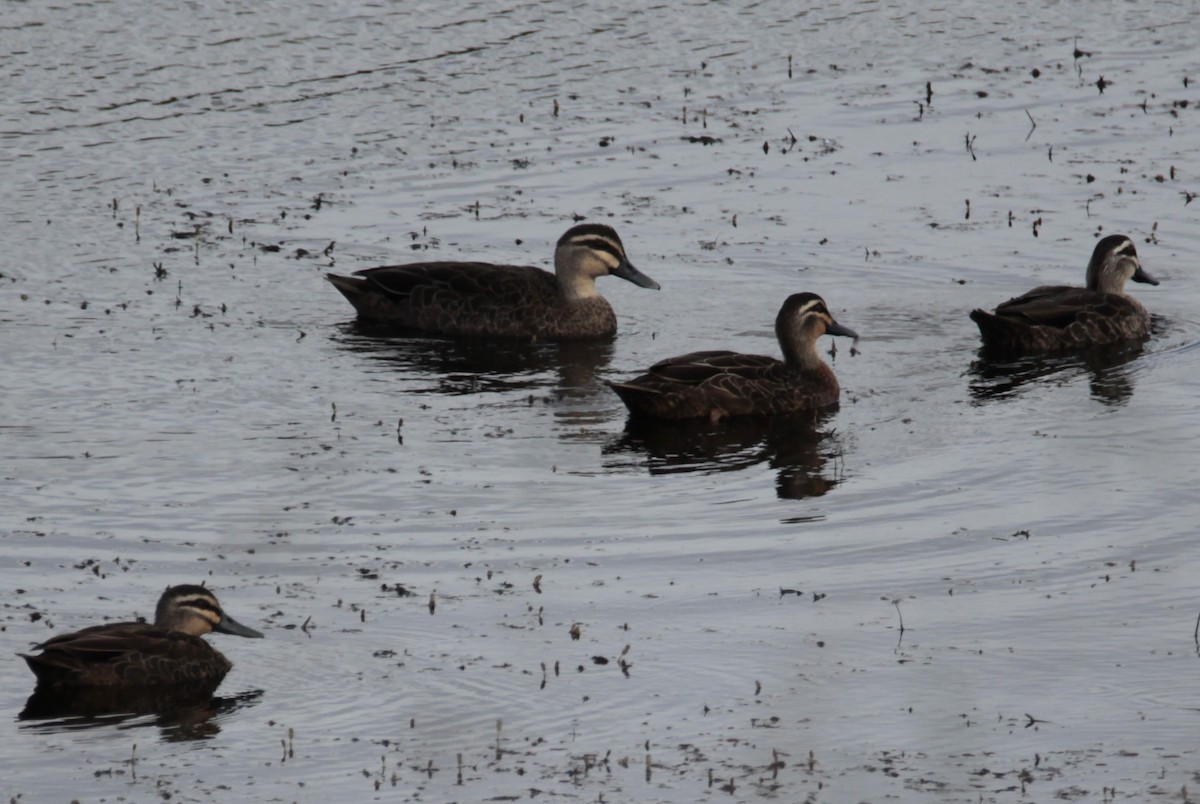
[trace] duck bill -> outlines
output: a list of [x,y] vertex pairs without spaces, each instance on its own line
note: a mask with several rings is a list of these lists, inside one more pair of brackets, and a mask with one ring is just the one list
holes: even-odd
[[222,619],[212,628],[215,632],[239,636],[249,638],[264,638],[264,635],[258,631],[241,624],[226,614],[222,613]]
[[1160,282],[1143,269],[1140,264],[1131,278],[1133,281],[1157,286]]
[[838,336],[850,337],[858,340],[860,336],[854,331],[836,322],[830,322],[826,327],[826,334]]
[[622,259],[618,266],[610,271],[611,274],[631,282],[641,287],[658,290],[660,286],[658,283],[637,269],[627,260]]

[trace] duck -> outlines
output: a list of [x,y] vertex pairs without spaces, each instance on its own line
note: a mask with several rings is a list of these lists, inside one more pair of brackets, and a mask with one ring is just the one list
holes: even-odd
[[212,591],[200,585],[184,584],[168,587],[158,600],[154,623],[126,622],[103,624],[56,636],[34,647],[40,654],[20,654],[37,678],[38,689],[127,688],[188,687],[214,691],[232,667],[231,662],[201,637],[212,631],[249,638],[264,638],[262,633],[239,623],[223,611]]
[[509,338],[533,341],[611,338],[617,332],[617,319],[609,303],[596,292],[595,279],[610,274],[644,288],[659,290],[660,285],[631,264],[617,231],[603,223],[583,223],[570,227],[557,242],[554,254],[555,273],[530,266],[499,265],[480,262],[438,261],[368,268],[347,276],[330,273],[326,277],[354,307],[361,323],[442,336]]
[[727,417],[795,414],[830,407],[838,402],[840,389],[836,374],[817,354],[816,343],[823,334],[859,338],[856,332],[836,322],[823,299],[815,293],[805,292],[788,296],[775,319],[775,331],[785,360],[728,351],[700,351],[658,361],[645,374],[625,382],[608,382],[609,387],[621,398],[633,417],[671,420],[708,419],[713,425]]
[[1127,280],[1154,285],[1160,283],[1142,267],[1133,242],[1128,236],[1115,234],[1104,237],[1096,245],[1087,268],[1085,287],[1063,286],[1042,286],[1002,303],[992,312],[976,308],[969,315],[979,328],[985,351],[1003,355],[1020,356],[1030,354],[1077,350],[1148,338],[1151,331],[1151,317],[1139,301],[1124,292]]

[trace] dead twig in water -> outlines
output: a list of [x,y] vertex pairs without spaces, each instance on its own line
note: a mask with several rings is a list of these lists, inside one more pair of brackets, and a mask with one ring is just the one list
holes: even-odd
[[1028,110],[1026,109],[1025,111],[1027,115],[1031,122],[1031,127],[1024,141],[1028,141],[1037,126],[1036,122]]
[[787,756],[787,754],[783,754],[777,749],[772,749],[772,762],[767,768],[772,771],[772,779],[777,779],[779,770],[783,768],[787,764],[779,757],[783,756]]
[[967,132],[965,139],[966,148],[973,161],[977,161],[976,155],[973,149],[973,144],[976,138],[976,137]]

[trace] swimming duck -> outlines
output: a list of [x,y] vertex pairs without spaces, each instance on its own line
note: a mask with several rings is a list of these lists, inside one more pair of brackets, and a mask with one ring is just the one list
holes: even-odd
[[788,414],[830,406],[838,401],[839,384],[832,370],[817,354],[816,341],[825,334],[858,338],[858,334],[834,320],[821,296],[811,293],[797,293],[786,299],[776,318],[775,329],[785,360],[725,351],[701,351],[663,360],[653,365],[646,374],[629,381],[608,383],[635,416],[663,419],[686,419],[707,418],[713,423],[730,416]]
[[647,288],[658,289],[660,285],[634,267],[628,259],[619,236],[612,227],[594,222],[573,226],[558,240],[554,254],[555,274],[530,266],[512,266],[473,262],[432,262],[371,268],[355,272],[352,276],[327,274],[327,279],[354,305],[360,321],[404,329],[451,336],[519,338],[533,340],[560,340],[611,337],[617,330],[616,317],[608,302],[596,292],[595,278],[610,274]]
[[200,585],[178,585],[167,588],[158,601],[154,623],[130,622],[96,625],[73,633],[58,635],[35,647],[43,652],[36,655],[20,654],[37,677],[39,687],[146,687],[172,685],[202,687],[214,691],[233,664],[200,637],[212,631],[251,638],[262,638],[263,634],[239,623],[224,613],[212,592]]
[[1097,243],[1087,269],[1086,287],[1058,286],[1042,286],[1002,303],[993,314],[977,308],[969,316],[977,323],[986,350],[1011,355],[1070,350],[1115,343],[1119,341],[1145,338],[1150,334],[1151,322],[1149,314],[1138,301],[1124,292],[1127,280],[1157,285],[1158,281],[1142,268],[1133,241],[1125,235],[1109,235]]

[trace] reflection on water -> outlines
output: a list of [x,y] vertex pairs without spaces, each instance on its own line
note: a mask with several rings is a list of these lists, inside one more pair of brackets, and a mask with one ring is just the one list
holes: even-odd
[[[27,701],[17,719],[24,721],[35,721],[24,726],[42,733],[82,730],[110,726],[154,725],[160,729],[164,740],[172,742],[208,739],[221,732],[217,716],[238,709],[254,705],[263,695],[263,690],[254,690],[227,697],[212,695],[210,689],[193,690],[177,686],[137,688],[92,688],[70,689],[43,687],[39,685]],[[128,721],[146,717],[145,722],[134,724]]]
[[835,408],[799,416],[762,418],[749,417],[725,420],[715,425],[703,420],[692,422],[660,422],[630,419],[623,433],[603,448],[605,455],[646,455],[645,464],[651,474],[700,473],[739,471],[765,462],[777,471],[776,495],[784,500],[822,496],[843,480],[842,447],[836,430],[821,427],[837,412]]
[[613,345],[610,340],[528,343],[506,339],[447,339],[422,335],[400,336],[386,334],[354,322],[333,331],[332,338],[344,349],[367,357],[397,371],[431,378],[432,385],[425,391],[449,395],[538,389],[551,383],[546,373],[554,373],[553,383],[562,393],[577,396],[592,396],[600,389],[597,374],[606,368],[612,357]]
[[1110,405],[1122,405],[1130,399],[1134,391],[1134,372],[1126,366],[1143,354],[1143,346],[1139,343],[1101,347],[1067,355],[1032,356],[1011,360],[991,359],[982,348],[977,360],[972,363],[969,372],[972,377],[969,383],[970,393],[975,400],[982,402],[1011,398],[1018,394],[1024,385],[1043,379],[1056,377],[1064,383],[1088,373],[1091,396],[1098,401]]

